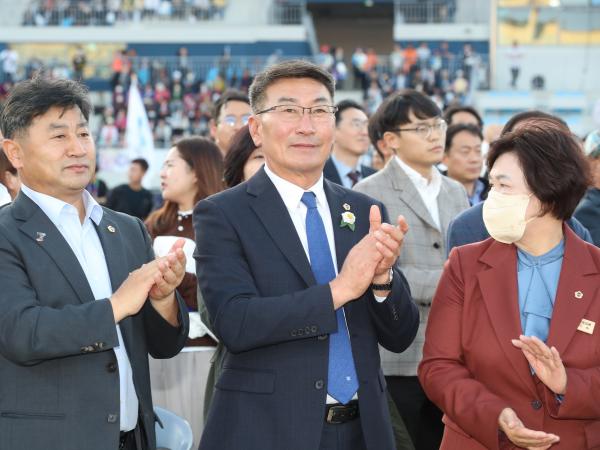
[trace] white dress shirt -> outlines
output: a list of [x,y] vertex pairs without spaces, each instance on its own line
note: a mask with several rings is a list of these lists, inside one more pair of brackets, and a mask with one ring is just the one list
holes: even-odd
[[[308,208],[301,200],[303,194],[308,191],[313,192],[316,197],[317,208],[324,225],[336,275],[338,274],[336,253],[333,226],[331,215],[323,185],[323,174],[319,179],[316,184],[306,190],[280,177],[271,171],[265,163],[264,169],[267,175],[274,184],[284,203],[289,213],[308,260],[310,261],[306,228],[306,217]],[[336,399],[327,394],[326,404],[331,404],[338,403]],[[357,393],[353,397],[353,399],[358,399]],[[342,309],[345,321],[345,313],[342,307]]]
[[[99,225],[103,215],[103,211],[101,207],[86,190],[83,190],[83,200],[85,208],[85,217],[82,224],[77,209],[72,205],[50,196],[34,191],[22,183],[21,191],[37,204],[60,232],[77,258],[96,300],[111,298],[113,291],[103,249],[94,225]],[[120,387],[120,431],[130,431],[136,427],[138,415],[138,399],[133,382],[131,366],[118,323],[116,327],[119,345],[113,349],[118,363]]]
[[431,167],[431,181],[424,177],[418,172],[409,166],[397,156],[395,156],[397,161],[415,187],[422,199],[435,224],[437,225],[438,230],[441,230],[439,210],[437,199],[441,188],[442,176],[435,167]]
[[4,185],[0,183],[0,206],[11,202],[12,200],[10,195],[7,189]]

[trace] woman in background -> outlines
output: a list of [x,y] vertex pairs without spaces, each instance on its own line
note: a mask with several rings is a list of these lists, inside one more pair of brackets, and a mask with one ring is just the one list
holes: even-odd
[[187,259],[186,275],[177,290],[187,304],[190,314],[190,330],[188,346],[215,346],[216,342],[209,334],[207,329],[203,326],[198,313],[196,272],[193,252],[195,248],[194,231],[192,224],[192,214],[194,205],[199,201],[223,189],[222,175],[223,171],[223,160],[218,147],[210,140],[200,137],[192,137],[179,140],[169,151],[160,173],[161,189],[164,202],[162,207],[150,214],[145,223],[153,240],[155,255],[160,256],[168,251],[174,241],[181,237],[186,238],[184,249]]

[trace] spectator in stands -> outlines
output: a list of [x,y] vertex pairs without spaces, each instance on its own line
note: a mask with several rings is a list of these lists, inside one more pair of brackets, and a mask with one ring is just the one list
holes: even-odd
[[336,125],[335,134],[335,139],[331,155],[325,164],[323,171],[324,177],[338,184],[351,188],[360,180],[376,172],[372,168],[361,164],[361,157],[369,150],[368,125],[368,118],[363,108],[357,103],[351,100],[343,100],[337,104],[337,110],[335,114]]
[[511,79],[510,84],[511,88],[515,89],[517,88],[518,80],[521,70],[523,56],[523,52],[519,46],[518,41],[514,40],[512,45],[508,52],[508,57],[511,75]]
[[430,64],[431,51],[429,47],[426,42],[422,42],[419,46],[416,51],[417,55],[417,63],[422,70],[428,68]]
[[365,91],[367,87],[367,56],[361,47],[357,47],[354,52],[351,59],[353,70],[354,79],[354,83],[355,87],[358,87]]
[[99,134],[98,143],[98,148],[112,148],[116,147],[119,143],[119,130],[115,124],[114,118],[111,116],[105,118],[105,122],[102,126]]
[[163,256],[178,238],[184,238],[186,242],[183,248],[187,258],[186,273],[178,289],[188,308],[190,320],[190,328],[186,346],[216,346],[216,341],[211,338],[202,322],[198,311],[197,284],[193,254],[195,247],[192,214],[194,205],[199,201],[222,190],[223,158],[218,148],[211,140],[201,137],[190,137],[178,141],[168,152],[160,173],[161,189],[163,201],[162,207],[152,213],[145,222],[153,242],[153,246],[156,256]]
[[134,216],[144,220],[152,210],[153,204],[152,193],[148,190],[142,187],[142,180],[149,167],[148,162],[142,158],[137,158],[131,161],[128,173],[129,182],[118,186],[111,190],[108,196],[106,205],[108,208]]
[[252,113],[247,95],[235,90],[231,90],[224,93],[215,104],[210,125],[210,134],[221,151],[224,156],[229,148],[231,137],[241,128],[247,124],[249,118]]
[[82,46],[78,45],[72,60],[73,75],[72,78],[76,80],[83,80],[84,74],[85,69],[87,64],[87,58],[84,50]]
[[413,90],[405,90],[387,98],[375,114],[381,136],[396,155],[381,171],[358,183],[354,189],[382,202],[392,218],[402,214],[410,225],[410,232],[405,236],[403,250],[397,262],[407,279],[414,299],[420,310],[420,324],[418,336],[408,350],[401,354],[394,354],[381,348],[382,367],[390,393],[405,423],[414,445],[419,450],[438,450],[443,430],[440,411],[426,396],[417,378],[417,366],[421,359],[424,332],[431,303],[446,257],[445,248],[445,230],[454,216],[469,206],[464,188],[459,183],[440,174],[435,165],[441,162],[444,151],[446,124],[443,120],[441,110],[426,96]]
[[402,48],[400,44],[394,44],[394,47],[392,51],[389,56],[390,69],[393,74],[397,74],[403,70],[404,58]]
[[456,124],[450,126],[446,133],[446,137],[444,157],[442,162],[447,168],[445,175],[457,181],[463,185],[466,191],[471,206],[485,200],[489,186],[487,179],[480,176],[483,164],[482,152],[481,148],[483,137],[480,127],[470,124]]
[[475,108],[468,106],[458,106],[454,105],[449,107],[445,109],[444,114],[444,119],[449,126],[457,124],[471,124],[477,126],[481,130],[483,130],[483,121],[480,115]]
[[18,54],[11,45],[7,45],[5,49],[0,52],[0,61],[2,65],[3,75],[3,82],[13,83],[17,81],[17,75],[19,55]]
[[589,231],[596,246],[600,247],[600,130],[596,130],[589,134],[586,139],[584,145],[584,151],[587,156],[591,168],[592,182],[581,202],[575,211],[574,215]]

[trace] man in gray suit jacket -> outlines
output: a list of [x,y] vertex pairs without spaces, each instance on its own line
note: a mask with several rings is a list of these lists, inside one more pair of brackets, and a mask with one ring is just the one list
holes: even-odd
[[382,366],[390,392],[406,425],[416,449],[438,449],[443,431],[440,412],[426,397],[416,377],[417,366],[421,359],[425,327],[432,299],[446,258],[445,245],[445,236],[448,225],[454,216],[469,206],[464,186],[440,174],[435,165],[441,161],[444,151],[446,124],[441,118],[441,111],[432,101],[419,92],[407,90],[390,97],[382,104],[371,119],[381,131],[381,137],[396,154],[381,171],[357,184],[354,189],[382,202],[392,216],[403,215],[411,228],[405,239],[405,247],[397,263],[407,277],[413,298],[420,310],[421,323],[417,336],[411,347],[402,354],[392,354],[381,348]]
[[188,321],[184,303],[174,290],[185,274],[185,258],[179,241],[168,256],[155,260],[148,234],[141,220],[100,207],[84,188],[95,173],[95,149],[88,124],[90,108],[85,89],[74,81],[34,79],[16,85],[3,108],[0,123],[5,138],[3,148],[22,180],[22,190],[14,202],[0,210],[0,449],[21,450],[155,450],[154,418],[148,367],[148,353],[157,358],[172,357],[183,347],[187,335]]

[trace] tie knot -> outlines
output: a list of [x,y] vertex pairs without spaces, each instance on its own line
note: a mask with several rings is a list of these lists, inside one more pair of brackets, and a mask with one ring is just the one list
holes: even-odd
[[314,193],[309,191],[303,193],[301,200],[309,209],[312,208],[316,208],[316,197]]
[[359,180],[360,176],[360,172],[356,171],[350,171],[347,175],[352,182],[353,187]]

